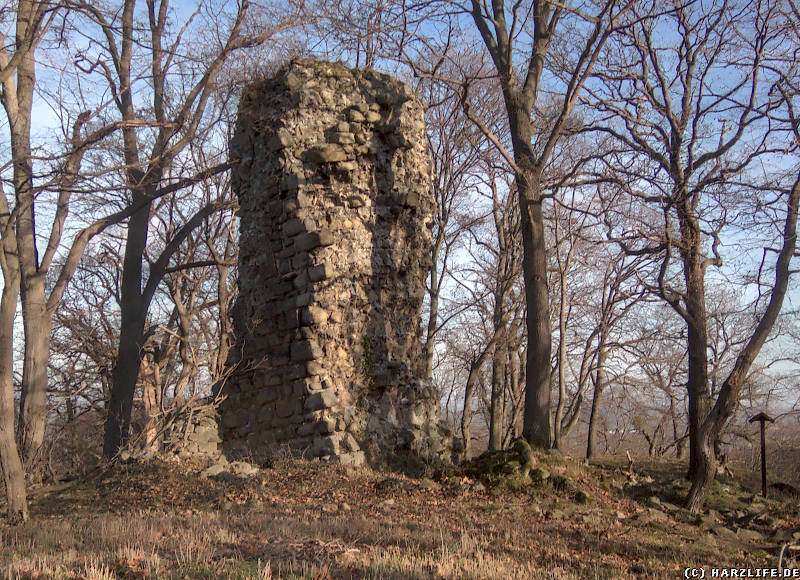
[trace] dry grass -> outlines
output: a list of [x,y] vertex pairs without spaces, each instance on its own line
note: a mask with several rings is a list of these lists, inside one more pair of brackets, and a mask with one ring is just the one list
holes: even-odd
[[643,506],[621,491],[625,478],[617,469],[588,468],[575,461],[548,458],[548,469],[574,481],[593,499],[585,504],[573,504],[567,494],[546,483],[513,490],[504,486],[475,491],[466,477],[444,478],[439,486],[400,475],[284,460],[247,482],[219,482],[198,477],[198,467],[153,461],[126,466],[110,475],[81,484],[60,494],[42,495],[32,505],[32,520],[15,528],[0,523],[0,577],[21,578],[585,578],[680,577],[685,566],[722,565],[753,567],[774,564],[773,548],[728,541],[703,542],[701,532],[692,523],[651,519]]

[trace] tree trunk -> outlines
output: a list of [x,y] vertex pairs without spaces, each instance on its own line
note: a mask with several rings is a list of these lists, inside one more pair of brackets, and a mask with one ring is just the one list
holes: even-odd
[[[44,284],[45,272],[39,272],[39,258],[36,243],[35,208],[31,144],[31,126],[36,67],[33,50],[29,49],[25,52],[16,69],[16,87],[7,84],[2,92],[2,101],[8,117],[13,164],[13,178],[17,215],[13,225],[16,235],[16,246],[21,288],[25,343],[19,436],[22,447],[22,459],[26,465],[34,462],[44,439],[46,415],[47,369],[49,346],[50,315],[47,311]],[[16,29],[16,44],[19,49],[38,25],[33,20],[40,7],[36,2],[19,2]]]
[[47,413],[47,400],[48,380],[47,373],[50,350],[50,334],[52,317],[47,308],[43,278],[38,273],[30,277],[23,276],[23,323],[25,343],[23,367],[22,392],[20,401],[21,415],[20,434],[22,458],[30,474],[40,458],[42,446],[44,441]]
[[468,461],[471,457],[471,434],[470,430],[471,416],[471,401],[478,367],[472,364],[465,388],[463,409],[460,426],[463,443],[463,460]]
[[698,513],[703,507],[706,493],[716,475],[716,459],[714,451],[714,440],[717,436],[716,430],[705,429],[703,433],[697,435],[695,467],[691,479],[691,485],[686,504],[687,509],[693,513]]
[[551,325],[549,315],[549,298],[547,281],[545,231],[538,179],[532,183],[518,176],[517,181],[521,214],[521,227],[524,253],[523,268],[527,309],[527,328],[528,340],[526,374],[526,395],[524,417],[523,435],[530,444],[547,449],[551,445],[550,388]]
[[700,439],[700,427],[708,412],[709,404],[707,317],[705,299],[705,282],[700,230],[696,220],[691,217],[690,210],[680,206],[679,217],[681,224],[683,270],[686,287],[685,303],[688,340],[688,377],[687,382],[690,441],[689,445],[690,457],[688,477],[692,480],[696,471],[700,467],[699,463],[703,444]]
[[497,450],[502,447],[504,399],[504,390],[506,370],[506,350],[507,344],[505,340],[505,330],[501,327],[498,331],[498,338],[493,353],[492,366],[490,412],[489,450]]
[[[3,472],[8,506],[7,516],[10,522],[18,522],[27,520],[28,516],[26,493],[25,475],[15,439],[15,410],[13,376],[13,348],[14,320],[20,281],[18,271],[4,271],[4,285],[0,302],[0,466]],[[16,264],[10,269],[15,270]],[[8,245],[4,239],[4,246]],[[13,260],[14,256],[8,256]]]
[[597,367],[595,373],[595,380],[593,396],[588,427],[586,459],[591,459],[595,458],[597,454],[596,449],[596,438],[597,420],[599,411],[601,395],[605,386],[606,379],[605,374],[605,367],[607,355],[605,348],[601,346],[597,354]]
[[[187,305],[183,303],[184,298],[180,286],[182,280],[178,279],[174,283],[171,292],[178,318],[179,338],[178,350],[181,363],[181,369],[174,388],[173,399],[173,404],[176,408],[180,408],[187,402],[186,390],[191,382],[193,387],[190,398],[196,394],[196,381],[192,381],[198,374],[197,362],[192,355],[192,351],[189,338],[192,332],[191,313],[193,309],[194,293],[190,292],[187,298]],[[166,402],[166,393],[164,392],[161,397],[162,405]],[[158,366],[153,370],[158,374]]]
[[150,214],[149,204],[132,216],[128,225],[122,276],[120,301],[121,321],[118,353],[116,364],[113,370],[111,394],[105,428],[103,452],[104,458],[111,459],[115,457],[128,438],[133,400],[140,370],[143,353],[143,334],[147,310],[142,292],[142,261],[146,245]]
[[143,431],[143,445],[142,449],[144,453],[151,453],[159,451],[158,447],[157,439],[159,428],[158,421],[161,409],[159,403],[160,377],[158,361],[149,364],[147,358],[143,358],[140,371],[142,378],[142,399],[145,415],[145,425]]
[[751,366],[758,355],[774,325],[781,310],[791,275],[790,265],[797,247],[797,231],[798,209],[800,205],[800,175],[788,195],[786,215],[783,233],[783,244],[778,256],[775,268],[775,280],[769,302],[746,345],[739,354],[731,371],[722,386],[712,409],[706,414],[697,431],[695,468],[691,473],[691,487],[687,500],[687,507],[693,512],[698,512],[703,506],[706,493],[716,474],[717,461],[715,448],[722,429],[733,413],[740,398],[740,392]]
[[680,439],[677,444],[676,447],[676,459],[680,460],[684,458],[685,452],[685,439]]
[[426,335],[424,347],[425,365],[426,378],[432,378],[432,374],[435,342],[435,336],[438,323],[439,297],[439,282],[437,269],[438,253],[438,247],[439,241],[434,249],[430,274],[429,305],[428,321],[426,327]]
[[103,456],[107,459],[113,459],[121,448],[126,444],[129,433],[133,400],[138,379],[142,357],[142,346],[141,342],[145,319],[143,313],[133,312],[133,308],[127,309],[123,306],[121,313],[121,324],[119,348],[116,364],[113,370],[111,392],[105,426]]
[[562,444],[562,421],[567,398],[566,385],[566,370],[567,354],[566,337],[567,317],[566,276],[569,268],[570,256],[572,249],[570,248],[567,258],[564,264],[559,267],[563,269],[560,273],[559,288],[559,313],[558,317],[559,339],[557,355],[558,365],[558,396],[553,424],[553,445],[554,449],[560,449]]
[[670,414],[673,440],[676,450],[676,459],[683,459],[683,440],[678,428],[678,419],[674,396],[670,389]]
[[[507,427],[504,439],[504,446],[508,446],[514,440],[520,436],[522,431],[521,426],[522,414],[522,410],[524,406],[524,385],[522,385],[521,370],[521,360],[525,357],[517,350],[520,345],[516,344],[513,346],[509,345],[507,352],[508,356],[507,364],[509,385],[510,390],[509,399],[510,412],[507,415]],[[516,336],[516,332],[512,331],[508,334],[512,336]]]

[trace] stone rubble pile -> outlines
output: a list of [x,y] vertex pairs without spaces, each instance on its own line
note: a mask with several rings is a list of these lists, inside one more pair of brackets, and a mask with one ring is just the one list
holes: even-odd
[[165,448],[171,453],[179,457],[199,457],[216,458],[220,456],[222,452],[221,445],[222,441],[219,435],[219,419],[214,411],[209,408],[198,413],[194,413],[180,418],[172,425],[165,435]]
[[439,423],[437,394],[424,375],[420,333],[421,309],[429,265],[433,209],[422,105],[409,87],[387,76],[370,71],[353,71],[341,65],[299,60],[282,69],[274,78],[251,85],[242,97],[236,130],[230,144],[231,158],[240,159],[231,176],[240,204],[239,296],[233,312],[236,342],[229,365],[232,373],[222,388],[221,431],[226,455],[261,462],[286,447],[294,454],[351,464],[382,461],[389,455],[413,454],[428,461],[447,453],[448,440]]

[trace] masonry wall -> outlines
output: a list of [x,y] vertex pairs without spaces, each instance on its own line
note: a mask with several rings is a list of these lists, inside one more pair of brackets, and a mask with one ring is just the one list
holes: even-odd
[[169,453],[182,457],[187,457],[216,459],[221,455],[218,419],[211,406],[201,409],[199,413],[193,413],[187,416],[180,417],[166,432],[164,441],[166,449]]
[[347,463],[381,460],[391,454],[442,455],[446,444],[438,422],[438,401],[429,381],[423,379],[420,318],[430,254],[433,202],[430,191],[422,104],[407,86],[383,74],[351,70],[337,64],[295,60],[271,79],[250,86],[243,97],[235,135],[230,143],[231,157],[241,159],[233,173],[233,185],[240,202],[239,298],[234,308],[236,343],[230,363],[231,377],[223,387],[226,398],[221,407],[223,445],[228,455],[263,460],[284,445],[297,454]]

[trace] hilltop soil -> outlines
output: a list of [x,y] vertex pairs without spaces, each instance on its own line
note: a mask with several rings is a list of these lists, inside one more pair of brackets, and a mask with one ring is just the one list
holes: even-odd
[[239,464],[205,470],[205,465],[154,460],[124,464],[60,490],[45,488],[32,492],[31,521],[16,527],[0,524],[0,573],[10,578],[636,578],[678,578],[687,567],[775,568],[782,546],[800,541],[800,507],[795,496],[763,501],[734,482],[717,484],[709,500],[709,511],[696,518],[677,504],[686,488],[680,464],[661,464],[634,471],[612,464],[589,466],[560,455],[535,454],[526,469],[524,457],[498,456],[460,471],[415,478],[396,473],[284,459],[258,470]]

